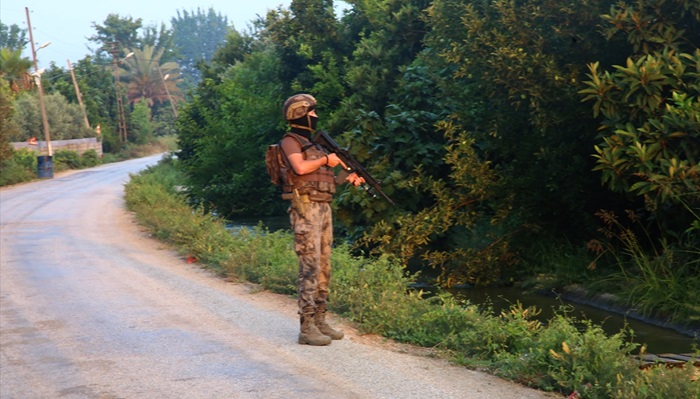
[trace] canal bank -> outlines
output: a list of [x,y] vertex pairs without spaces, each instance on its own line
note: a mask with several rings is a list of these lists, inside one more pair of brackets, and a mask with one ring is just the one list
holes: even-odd
[[449,290],[456,298],[486,307],[491,307],[494,312],[498,313],[519,302],[525,307],[535,306],[540,312],[536,318],[545,323],[557,313],[565,312],[568,316],[581,320],[590,320],[593,324],[598,325],[608,334],[613,335],[625,328],[633,333],[630,338],[633,342],[646,346],[646,353],[692,353],[700,344],[700,332],[697,328],[674,325],[666,322],[645,317],[631,310],[614,305],[610,297],[604,295],[592,298],[587,297],[583,289],[573,286],[566,289],[535,293],[527,292],[515,287],[494,287],[480,288],[462,287]]

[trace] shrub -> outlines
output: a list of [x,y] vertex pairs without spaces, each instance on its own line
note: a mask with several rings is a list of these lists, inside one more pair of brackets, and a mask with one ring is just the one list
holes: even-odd
[[96,150],[92,149],[85,151],[81,156],[81,165],[84,167],[93,167],[98,165],[101,163],[99,155],[98,155]]
[[633,398],[638,399],[695,398],[700,398],[700,369],[690,364],[687,364],[682,367],[669,368],[662,365],[649,368],[636,373],[631,379],[625,379],[624,375],[620,374],[618,378],[617,384],[610,397],[617,399]]
[[61,171],[69,169],[80,169],[82,166],[80,155],[76,151],[64,150],[59,150],[54,153],[53,157],[53,161],[54,171]]
[[10,185],[32,180],[37,177],[37,161],[35,152],[25,149],[21,149],[19,150],[13,150],[11,157],[0,164],[0,186]]

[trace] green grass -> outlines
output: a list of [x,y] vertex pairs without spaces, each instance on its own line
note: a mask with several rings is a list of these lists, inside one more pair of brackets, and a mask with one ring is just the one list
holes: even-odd
[[606,233],[610,241],[606,246],[606,253],[620,269],[608,279],[619,287],[619,294],[628,306],[635,308],[644,315],[663,319],[680,324],[697,325],[700,321],[700,274],[700,250],[691,243],[682,245],[672,245],[663,240],[653,240],[635,214],[628,212],[631,225],[626,225],[611,213],[600,213],[606,225]]
[[[330,306],[333,311],[354,322],[361,331],[379,334],[399,341],[438,349],[438,353],[466,367],[477,367],[523,384],[568,395],[577,390],[582,398],[650,398],[683,399],[700,397],[700,383],[691,381],[698,378],[698,370],[689,364],[682,368],[671,369],[661,366],[643,372],[630,354],[639,345],[630,341],[633,332],[625,330],[609,337],[599,326],[573,319],[562,309],[544,325],[535,319],[536,309],[515,305],[498,315],[482,311],[476,305],[460,303],[447,293],[425,296],[409,288],[415,279],[396,263],[384,258],[355,257],[347,246],[339,245],[334,248]],[[226,229],[223,221],[189,207],[186,196],[175,189],[186,180],[175,166],[176,160],[167,159],[132,178],[126,186],[127,205],[156,237],[173,244],[183,255],[196,258],[202,266],[228,278],[258,283],[262,289],[285,294],[295,294],[297,262],[292,246],[292,234],[287,231],[271,233],[261,227],[232,233]]]

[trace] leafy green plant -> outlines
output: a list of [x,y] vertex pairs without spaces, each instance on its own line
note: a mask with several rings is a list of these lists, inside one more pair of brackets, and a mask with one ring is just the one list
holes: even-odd
[[75,151],[69,150],[59,150],[54,152],[53,157],[53,165],[56,172],[65,170],[70,169],[78,169],[82,168],[81,158],[79,154]]
[[0,163],[0,186],[10,185],[32,180],[32,179],[37,177],[37,164],[36,153],[26,149],[21,149],[19,150],[12,150],[10,158],[1,162]]
[[595,148],[596,170],[606,186],[615,191],[627,194],[645,207],[658,226],[657,236],[671,244],[680,242],[684,232],[696,218],[691,215],[700,207],[700,148],[696,144],[700,136],[700,51],[687,30],[696,30],[700,19],[700,5],[697,1],[681,0],[668,2],[664,0],[652,0],[628,5],[622,1],[610,7],[609,13],[602,15],[604,33],[607,39],[622,38],[634,48],[626,61],[607,70],[597,62],[590,63],[586,88],[580,91],[584,101],[592,102],[593,115],[601,118],[597,144]]
[[296,281],[298,266],[298,261],[293,249],[293,234],[287,230],[272,232],[267,231],[261,225],[251,230],[244,228],[234,233],[228,232],[236,237],[236,245],[226,249],[231,254],[223,265],[223,270],[229,274],[243,280],[254,282],[271,291],[286,294],[296,294]]
[[98,165],[102,162],[96,150],[91,149],[81,154],[81,165],[84,167],[93,167]]
[[[507,237],[499,236],[496,228],[492,227],[471,245],[449,246],[449,250],[442,250],[432,247],[432,243],[446,237],[454,238],[467,230],[473,230],[484,215],[479,210],[488,209],[487,201],[493,197],[494,186],[499,182],[489,163],[480,159],[474,148],[474,140],[452,123],[441,124],[448,142],[444,161],[449,170],[449,178],[437,179],[423,175],[423,169],[420,165],[416,167],[413,178],[401,184],[406,190],[418,192],[434,200],[434,204],[417,212],[399,215],[390,221],[381,221],[367,233],[363,240],[378,253],[391,254],[405,265],[416,258],[420,258],[441,272],[441,283],[447,287],[468,282],[486,285],[498,280],[501,269],[512,265],[515,261],[510,250]],[[497,225],[507,212],[503,210],[491,219],[490,225]]]
[[635,373],[633,378],[625,379],[624,374],[620,373],[615,387],[612,391],[609,397],[617,399],[625,399],[629,398],[642,399],[692,398],[700,398],[700,369],[692,364],[688,364],[678,367],[669,368],[663,365],[655,366]]
[[516,350],[510,349],[502,350],[494,354],[494,368],[497,374],[510,378],[525,384],[568,393],[584,388],[587,392],[583,397],[605,397],[609,388],[615,384],[619,374],[628,375],[636,373],[637,366],[629,355],[636,345],[627,341],[628,332],[624,331],[608,337],[601,328],[586,321],[580,321],[567,315],[565,307],[547,322],[547,326],[538,329],[536,334],[529,335]]
[[[576,390],[580,391],[582,397],[599,398],[607,397],[610,391],[616,384],[620,375],[632,375],[638,370],[638,366],[629,354],[638,346],[632,343],[626,342],[625,338],[627,333],[624,331],[608,337],[599,326],[595,326],[589,322],[583,321],[585,328],[582,332],[572,330],[561,342],[559,348],[550,348],[548,352],[549,358],[545,360],[547,365],[547,374],[554,385],[564,392]],[[556,318],[550,322],[556,327],[556,323],[572,325],[572,319]]]

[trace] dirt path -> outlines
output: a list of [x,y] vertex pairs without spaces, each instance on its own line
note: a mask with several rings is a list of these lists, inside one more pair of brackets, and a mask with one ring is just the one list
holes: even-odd
[[158,160],[158,156],[57,175],[54,179],[25,184],[0,190],[0,397],[4,399],[49,398],[296,398],[309,397],[346,398],[506,398],[533,399],[557,397],[431,358],[406,352],[408,347],[385,342],[377,337],[362,336],[349,326],[341,324],[348,337],[325,348],[297,345],[298,322],[294,298],[256,291],[249,286],[227,282],[185,262],[183,258],[144,233],[123,206],[123,186],[129,175]]

